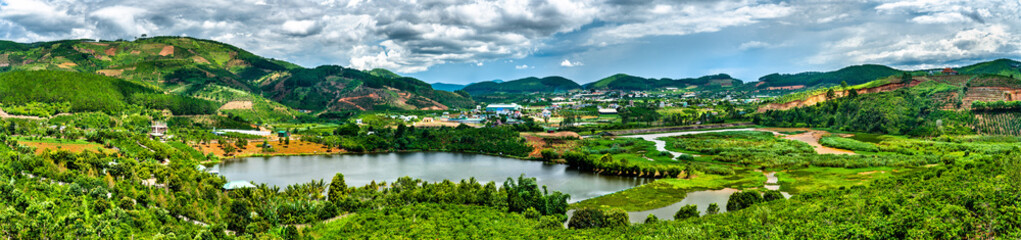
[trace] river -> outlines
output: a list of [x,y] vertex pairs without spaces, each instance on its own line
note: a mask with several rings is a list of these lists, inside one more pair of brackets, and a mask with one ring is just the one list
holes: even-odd
[[745,131],[754,131],[754,128],[742,128],[740,129],[728,129],[712,130],[694,131],[676,132],[634,135],[618,136],[624,138],[641,138],[648,141],[654,142],[657,150],[660,151],[670,152],[674,157],[684,154],[682,153],[670,151],[666,149],[666,142],[658,139],[658,138],[665,137],[696,134],[715,132]]

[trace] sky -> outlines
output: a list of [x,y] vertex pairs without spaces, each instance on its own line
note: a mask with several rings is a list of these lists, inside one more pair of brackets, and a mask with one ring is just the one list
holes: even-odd
[[773,1],[741,0],[403,0],[199,0],[0,0],[0,39],[27,42],[85,38],[111,40],[136,38],[144,34],[151,36],[186,36],[226,42],[265,57],[280,59],[308,67],[331,64],[360,69],[384,68],[428,82],[467,83],[497,79],[510,80],[531,76],[563,76],[584,84],[618,73],[657,78],[681,78],[726,73],[745,81],[754,81],[765,74],[836,70],[849,65],[882,64],[904,69],[917,69],[964,65],[1001,58],[1021,59],[1021,0],[847,0],[843,1],[811,0]]

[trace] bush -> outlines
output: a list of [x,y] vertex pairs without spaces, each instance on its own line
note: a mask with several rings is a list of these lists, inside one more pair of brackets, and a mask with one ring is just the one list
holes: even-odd
[[720,209],[717,203],[711,203],[708,207],[706,211],[706,214],[718,214],[720,210]]
[[774,190],[768,190],[764,192],[763,197],[763,201],[766,202],[777,200],[784,200],[785,198],[780,191]]
[[659,220],[657,216],[653,214],[649,214],[646,219],[644,223],[647,224],[655,223],[659,222]]
[[696,205],[695,205],[690,204],[683,207],[682,207],[675,213],[674,218],[675,221],[680,220],[682,220],[690,218],[695,218],[699,217],[699,213]]
[[694,156],[689,154],[681,154],[683,155],[679,155],[676,159],[680,161],[691,161],[695,160]]
[[571,228],[578,229],[610,227],[617,227],[628,226],[629,224],[628,214],[624,210],[617,208],[585,208],[575,211],[568,225]]
[[535,228],[542,229],[563,229],[564,215],[551,215],[547,216],[543,216],[539,218],[539,224]]
[[728,212],[740,210],[748,207],[752,205],[763,201],[762,196],[756,191],[743,191],[732,194],[729,198],[727,204],[727,210]]
[[820,139],[819,143],[824,146],[835,148],[844,149],[856,151],[878,152],[879,148],[874,144],[860,141],[848,138],[838,137],[824,137]]

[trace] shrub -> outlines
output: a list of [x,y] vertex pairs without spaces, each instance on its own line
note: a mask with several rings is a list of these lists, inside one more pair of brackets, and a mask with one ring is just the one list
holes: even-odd
[[655,223],[659,222],[659,220],[657,216],[653,214],[649,214],[646,219],[644,223],[647,224]]
[[857,151],[879,152],[878,147],[874,144],[860,141],[848,138],[836,137],[824,137],[820,139],[819,143],[824,146],[836,148]]
[[675,214],[674,216],[674,220],[682,220],[690,218],[695,218],[699,217],[699,213],[696,205],[690,205],[690,204],[680,208]]
[[578,229],[610,227],[620,227],[629,225],[628,213],[623,210],[618,208],[584,208],[582,209],[576,210],[568,225],[571,228]]
[[780,191],[774,190],[768,190],[764,192],[763,197],[763,201],[767,202],[777,200],[784,200],[785,198]]
[[706,214],[715,214],[719,213],[720,209],[717,203],[711,203],[708,207],[706,211]]
[[740,210],[748,207],[752,205],[763,201],[762,196],[756,191],[743,191],[732,194],[729,198],[727,204],[727,210],[728,212]]

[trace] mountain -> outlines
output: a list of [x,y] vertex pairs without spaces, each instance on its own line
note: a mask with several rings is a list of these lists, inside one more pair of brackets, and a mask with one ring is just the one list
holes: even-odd
[[463,89],[466,85],[454,84],[444,83],[436,82],[438,83],[433,83],[431,84],[432,88],[438,90],[449,91],[451,92]]
[[[413,78],[403,77],[385,70],[363,71],[336,66],[325,66],[306,68],[283,61],[261,57],[234,46],[213,41],[183,37],[155,37],[128,41],[67,40],[24,44],[11,42],[0,42],[0,71],[37,70],[68,71],[94,73],[131,81],[169,93],[206,99],[223,104],[239,101],[254,101],[245,109],[280,113],[282,118],[293,113],[288,108],[324,111],[386,109],[442,109],[474,105],[471,99],[450,92],[434,90],[429,84]],[[273,103],[283,103],[287,107]]]
[[99,111],[109,113],[117,113],[125,109],[131,104],[143,106],[152,109],[167,109],[177,115],[208,114],[215,113],[219,105],[214,102],[185,96],[165,94],[153,88],[129,81],[90,73],[41,70],[39,71],[16,71],[0,73],[0,101],[8,112],[18,115],[49,116],[58,113],[85,112]]
[[854,85],[866,83],[874,80],[903,73],[903,71],[881,65],[858,65],[846,67],[836,71],[826,72],[805,72],[794,74],[784,74],[774,73],[761,77],[756,85],[758,89],[774,90],[781,89],[785,89],[790,90],[803,88],[808,89],[817,87],[839,85],[842,81],[846,81],[850,85]]
[[726,74],[709,75],[696,78],[673,79],[667,78],[658,79],[650,78],[645,78],[623,74],[618,74],[601,79],[595,82],[590,83],[583,85],[587,89],[624,90],[650,90],[671,87],[679,88],[696,87],[710,88],[717,87],[727,87],[740,86],[743,82],[733,78]]
[[1021,77],[1021,62],[1009,59],[999,59],[991,61],[978,63],[954,69],[962,74],[992,74],[1006,76]]
[[504,94],[537,93],[544,93],[563,92],[573,90],[581,89],[580,85],[573,81],[559,76],[552,76],[543,78],[530,77],[510,81],[502,82],[491,81],[474,83],[464,87],[463,90],[473,95]]

